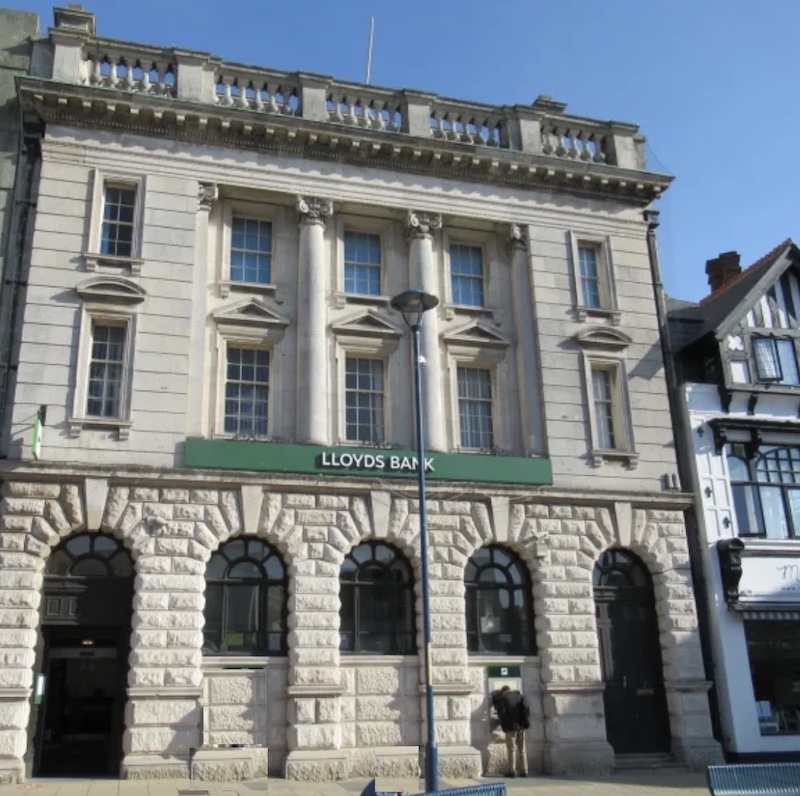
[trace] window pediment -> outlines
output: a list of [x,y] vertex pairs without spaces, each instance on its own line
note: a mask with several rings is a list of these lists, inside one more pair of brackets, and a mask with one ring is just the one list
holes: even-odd
[[134,304],[141,303],[147,295],[146,291],[139,285],[125,278],[110,276],[103,276],[86,280],[75,287],[75,291],[84,301],[126,304]]
[[373,310],[369,310],[346,320],[331,325],[331,329],[336,335],[359,336],[388,339],[398,339],[404,332],[385,320]]
[[247,299],[249,300],[215,311],[212,316],[218,325],[254,327],[265,329],[284,330],[288,325],[288,321],[265,305],[262,301],[255,299]]
[[620,351],[625,349],[633,342],[631,337],[625,333],[615,328],[604,326],[599,326],[585,329],[573,336],[573,340],[579,344],[582,348],[596,349],[610,351]]
[[486,323],[479,321],[474,321],[444,336],[445,343],[480,348],[507,348],[510,344],[509,340],[489,327]]

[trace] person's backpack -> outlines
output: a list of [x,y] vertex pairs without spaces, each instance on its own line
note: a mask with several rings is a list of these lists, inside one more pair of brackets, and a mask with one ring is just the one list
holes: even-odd
[[530,708],[523,694],[521,696],[521,700],[519,705],[520,723],[522,728],[526,730],[530,728]]

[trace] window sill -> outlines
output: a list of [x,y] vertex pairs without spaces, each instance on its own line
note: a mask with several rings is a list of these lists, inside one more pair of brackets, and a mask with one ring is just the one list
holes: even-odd
[[288,654],[284,652],[267,655],[262,652],[251,656],[233,652],[231,653],[213,652],[215,653],[203,653],[201,668],[206,669],[220,669],[235,675],[237,671],[248,670],[260,670],[272,666],[288,665]]
[[238,292],[259,293],[274,296],[277,291],[277,286],[272,283],[265,284],[261,283],[240,282],[236,282],[228,280],[223,280],[218,283],[219,294],[221,298],[226,298],[230,295],[231,291]]
[[71,438],[78,438],[84,429],[88,429],[93,428],[111,430],[117,432],[117,439],[120,441],[128,441],[133,423],[130,421],[115,418],[74,417],[67,420]]
[[467,315],[480,317],[481,316],[493,319],[494,315],[494,310],[485,306],[446,304],[444,307],[444,316],[446,320],[453,320],[458,315]]
[[141,270],[144,260],[136,257],[124,257],[107,255],[96,253],[84,252],[82,256],[84,261],[85,270],[89,272],[97,272],[102,268],[120,269],[136,276],[141,275]]
[[339,292],[334,294],[334,305],[336,309],[343,309],[349,304],[358,304],[372,306],[387,307],[390,305],[391,297],[382,295],[343,293]]
[[639,454],[633,451],[613,450],[606,450],[599,449],[591,451],[590,456],[593,467],[600,467],[607,461],[623,461],[629,469],[635,469],[638,464]]
[[582,322],[591,317],[600,318],[606,318],[610,320],[613,325],[618,325],[621,320],[622,313],[619,309],[594,307],[576,306],[575,311],[577,320]]
[[761,536],[743,534],[739,534],[739,538],[745,543],[745,547],[742,553],[743,556],[764,554],[775,555],[779,555],[783,553],[794,556],[797,556],[800,546],[800,539],[771,539]]

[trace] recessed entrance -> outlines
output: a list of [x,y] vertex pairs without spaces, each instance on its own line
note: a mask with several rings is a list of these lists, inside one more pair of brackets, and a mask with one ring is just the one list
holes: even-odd
[[97,534],[82,534],[69,539],[53,551],[46,567],[42,609],[42,637],[37,658],[33,731],[34,745],[33,773],[39,776],[80,777],[118,776],[121,758],[133,586],[133,569],[129,554],[116,540]]
[[594,567],[593,580],[602,673],[605,684],[604,705],[608,741],[617,755],[655,754],[670,752],[670,732],[663,677],[662,662],[652,582],[646,568],[632,553],[617,548],[605,552]]

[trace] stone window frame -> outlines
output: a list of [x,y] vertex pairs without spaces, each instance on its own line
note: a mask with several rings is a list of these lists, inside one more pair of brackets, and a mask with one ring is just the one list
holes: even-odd
[[397,357],[393,356],[398,349],[403,333],[386,324],[386,329],[376,329],[372,332],[359,334],[356,328],[348,329],[348,324],[344,324],[331,326],[334,336],[334,371],[336,380],[334,418],[337,443],[350,447],[372,447],[369,443],[347,440],[346,431],[346,361],[348,357],[380,360],[383,364],[384,374],[384,441],[387,447],[394,438],[395,429],[393,420],[393,388],[395,383],[401,384],[402,380],[396,372],[398,365]]
[[[605,318],[615,325],[620,323],[622,315],[619,307],[613,258],[612,236],[573,230],[568,230],[568,246],[571,258],[571,269],[575,302],[574,307],[577,320],[584,321],[594,318]],[[601,306],[597,307],[586,307],[582,301],[582,284],[580,271],[579,250],[581,246],[589,246],[598,249],[599,282]]]
[[[598,326],[582,330],[572,338],[581,349],[584,395],[589,427],[589,457],[593,467],[600,467],[606,460],[622,460],[631,470],[637,466],[639,455],[636,450],[635,445],[625,352],[633,340],[621,330],[608,326]],[[615,449],[606,449],[599,446],[594,412],[595,408],[592,374],[594,369],[609,370],[613,376],[613,408],[617,441]]]
[[[390,277],[389,263],[397,259],[393,242],[395,225],[392,219],[366,216],[349,213],[338,213],[336,216],[334,257],[335,283],[334,303],[337,309],[343,309],[349,304],[358,304],[379,307],[388,307],[391,300],[391,291],[387,291]],[[348,293],[345,289],[345,232],[373,234],[380,238],[381,256],[380,272],[381,290],[379,295]]]
[[[138,306],[145,299],[146,293],[143,288],[122,277],[98,276],[85,281],[76,286],[75,291],[81,301],[79,321],[79,339],[76,363],[75,383],[71,414],[66,421],[72,438],[78,438],[86,428],[105,429],[116,432],[118,441],[127,441],[132,427],[131,408]],[[88,385],[93,343],[93,328],[95,324],[125,326],[125,349],[123,363],[123,379],[120,394],[120,407],[118,416],[114,418],[87,416],[86,411],[88,396]]]
[[510,374],[508,355],[509,342],[498,338],[496,342],[484,341],[471,341],[466,338],[460,338],[457,332],[451,335],[445,336],[447,377],[446,386],[450,420],[450,447],[453,452],[475,455],[481,455],[490,451],[462,448],[460,444],[460,422],[457,374],[459,367],[478,368],[488,370],[491,375],[492,403],[492,425],[493,447],[491,452],[506,450],[510,443],[510,436],[502,419],[507,417],[510,408],[504,397],[511,393]]
[[[114,274],[120,271],[135,276],[140,274],[144,261],[142,257],[143,243],[144,214],[146,203],[147,180],[145,175],[134,175],[118,171],[109,171],[93,168],[90,175],[91,191],[91,201],[88,234],[85,250],[82,254],[85,270],[89,272],[96,272],[111,268]],[[135,190],[136,194],[133,228],[131,256],[127,257],[107,255],[100,253],[106,188],[118,186]]]
[[[456,227],[446,227],[442,230],[441,241],[442,271],[443,275],[443,311],[446,320],[451,320],[460,315],[493,318],[498,305],[495,294],[496,273],[500,259],[500,250],[496,234],[492,232]],[[453,302],[450,245],[460,245],[480,247],[482,255],[484,298],[484,304],[480,306],[457,304]]]
[[[237,435],[225,431],[225,398],[227,378],[227,350],[229,346],[267,351],[270,357],[269,372],[267,419],[267,439],[275,438],[276,422],[282,412],[283,383],[284,373],[274,365],[280,360],[276,354],[288,324],[257,299],[250,299],[233,306],[219,310],[212,316],[216,324],[214,344],[212,393],[213,403],[211,437],[218,439],[235,439]],[[246,315],[250,308],[258,310],[260,314],[254,317]]]
[[[275,297],[281,278],[281,264],[290,262],[284,233],[285,223],[285,208],[278,204],[229,198],[222,201],[222,215],[219,236],[217,287],[220,298],[228,298],[232,292],[254,294]],[[231,268],[230,255],[232,239],[232,224],[234,216],[243,218],[269,222],[272,226],[272,244],[270,273],[271,281],[265,284],[259,283],[232,281],[231,276]]]

